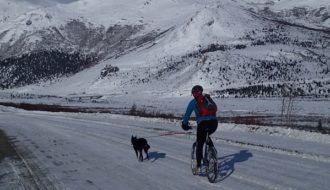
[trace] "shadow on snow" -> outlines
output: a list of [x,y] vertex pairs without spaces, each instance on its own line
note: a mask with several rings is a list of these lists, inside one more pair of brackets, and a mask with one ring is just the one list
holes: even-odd
[[235,170],[235,164],[241,162],[247,161],[249,158],[253,157],[253,154],[247,150],[241,150],[241,151],[235,154],[233,154],[225,156],[218,158],[219,161],[218,170],[219,171],[218,176],[216,181],[219,182],[224,180],[230,176]]
[[154,162],[160,158],[165,158],[166,156],[166,154],[164,153],[160,153],[156,151],[157,152],[149,152],[149,160],[150,158],[151,162]]

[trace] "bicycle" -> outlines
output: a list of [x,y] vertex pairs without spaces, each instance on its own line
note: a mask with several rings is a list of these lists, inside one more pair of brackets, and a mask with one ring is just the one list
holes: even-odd
[[[211,142],[211,139],[208,132],[207,131],[206,141],[203,146],[204,150],[204,155],[202,161],[202,166],[204,166],[205,168],[205,173],[209,181],[209,182],[214,183],[217,178],[218,174],[218,166],[217,155],[217,151],[213,144],[209,143]],[[194,167],[195,169],[197,163],[196,160],[196,148],[197,142],[194,142],[192,146],[191,153],[191,167],[193,175],[196,175],[196,173],[194,173]],[[201,167],[201,168],[202,169],[204,167]]]

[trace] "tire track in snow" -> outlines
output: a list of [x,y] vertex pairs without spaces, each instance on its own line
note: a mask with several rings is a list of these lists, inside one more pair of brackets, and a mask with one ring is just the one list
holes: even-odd
[[[88,138],[92,138],[100,143],[109,144],[115,144],[113,143],[125,145],[131,149],[131,145],[129,141],[124,141],[114,133],[110,133],[113,135],[109,136],[105,135],[107,134],[99,133],[95,133],[95,125],[93,126],[84,126],[84,129],[89,128],[88,130],[81,131],[83,130],[75,128],[74,128],[66,126],[60,126],[61,129],[77,135],[82,136],[86,139]],[[183,163],[187,165],[187,172],[190,172],[189,169],[190,164],[189,159],[189,157],[179,157],[171,152],[167,151],[162,151],[166,149],[164,149],[159,146],[155,145],[152,145],[155,150],[162,152],[166,152],[166,157],[172,160],[174,160],[174,162],[179,162]],[[107,124],[113,126],[111,125],[117,126],[112,128],[121,129],[127,129],[127,125],[122,125],[123,127],[119,126],[116,124],[111,124]],[[158,132],[158,130],[153,130],[149,128],[145,128],[144,132],[151,133]],[[177,167],[173,165],[169,165],[165,167],[167,167],[171,168],[174,170],[180,168],[175,168]],[[205,178],[201,178],[201,180],[206,180]],[[93,132],[89,132],[90,128]],[[187,153],[191,150],[187,149]],[[141,174],[145,175],[142,171]],[[111,127],[107,129],[111,130]],[[151,176],[153,175],[148,175]]]
[[281,184],[277,184],[271,183],[265,180],[261,180],[258,178],[254,177],[250,175],[241,175],[234,173],[230,176],[238,180],[244,181],[246,182],[255,184],[259,186],[263,187],[263,189],[279,190],[288,189],[292,189],[292,188],[280,185]]
[[[245,147],[252,148],[268,152],[272,152],[293,156],[298,156],[303,158],[321,162],[330,163],[330,157],[318,154],[305,152],[297,150],[288,149],[284,148],[261,144],[259,144],[229,139],[218,137],[212,136],[215,140],[224,142],[228,144],[237,145]],[[190,135],[193,133],[189,132],[185,132],[183,133],[175,130],[171,130],[164,128],[158,128],[154,127],[154,128],[147,127],[136,125],[124,124],[114,123],[110,123],[79,118],[79,119],[75,118],[60,116],[56,116],[56,118],[59,118],[71,120],[75,120],[79,122],[82,121],[93,123],[96,123],[102,125],[109,126],[117,128],[125,128],[133,130],[134,129],[141,129],[145,132],[150,132],[157,131],[158,133],[154,136],[149,136],[145,138],[148,138],[170,135],[171,136],[175,136]]]
[[[41,174],[36,174],[39,172],[33,172],[36,170],[31,168],[34,168],[24,157],[16,148],[14,148],[17,154],[17,155],[23,163],[32,179],[36,189],[38,190],[41,189],[39,190],[45,189],[49,189],[46,187],[50,185],[45,186],[43,183],[44,180],[41,180],[39,176]],[[51,184],[51,182],[48,178],[46,183]],[[52,189],[56,189],[58,188],[54,188]]]
[[[123,130],[139,129],[140,130],[147,134],[149,133],[159,135],[167,134],[171,135],[171,138],[182,138],[182,134],[177,134],[171,132],[177,132],[175,131],[164,128],[156,128],[140,125],[134,125],[128,124],[103,122],[84,119],[70,118],[65,117],[67,123],[70,124],[72,121],[83,124],[83,128],[73,128],[66,126],[59,126],[61,127],[75,132],[85,136],[89,136],[98,140],[103,139],[104,143],[114,142],[124,144],[130,146],[129,140],[122,141],[125,134]],[[324,156],[311,153],[307,153],[299,151],[276,147],[260,144],[234,140],[230,139],[221,138],[213,136],[216,141],[220,141],[232,145],[251,148],[267,152],[271,152],[280,153],[280,154],[297,156],[313,160],[313,161],[323,159],[323,161],[329,163],[329,158]],[[260,178],[253,176],[245,175],[238,172],[234,172],[229,176],[240,181],[247,183],[254,184],[263,188],[264,189],[287,189],[291,187],[285,187],[271,181]],[[181,157],[176,156],[174,153],[158,144],[153,147],[160,151],[166,152],[166,157],[187,164],[187,171],[190,164],[189,158]],[[88,130],[95,128],[96,123],[101,128],[108,128],[109,131],[114,131],[111,136],[107,136],[107,134],[99,133],[102,131],[95,132]],[[93,124],[92,126],[86,125],[86,122]],[[205,178],[198,178],[203,182],[205,181]],[[50,121],[49,119],[39,118]],[[218,184],[210,184],[213,185],[218,186]],[[183,134],[183,135],[187,135],[192,133]],[[62,117],[62,123],[64,118]]]
[[[270,181],[262,179],[248,175],[241,175],[236,173],[238,172],[234,172],[229,176],[236,179],[234,180],[239,180],[248,183],[256,185],[262,187],[262,189],[278,190],[283,189],[288,189],[288,187],[278,184],[273,183]],[[179,162],[187,164],[187,172],[191,172],[190,169],[190,157],[186,157],[179,157],[174,154],[168,154],[168,151],[163,151],[166,149],[162,149],[158,144],[158,146],[156,145],[152,146],[158,148],[156,149],[167,153],[166,157],[168,157]],[[219,187],[219,183],[222,188],[226,189],[230,189],[229,187],[225,187],[224,184],[220,184],[221,180],[218,176],[218,180],[214,183],[209,183],[207,179],[207,178],[202,177],[201,179],[200,176],[193,176],[191,173],[192,177],[198,177],[199,181],[211,186]],[[189,154],[189,156],[190,156],[190,149],[186,149]],[[176,135],[172,137],[174,138],[179,137]],[[220,168],[219,172],[221,172]],[[221,165],[218,166],[221,167]],[[221,175],[220,173],[218,174]]]
[[[284,148],[261,144],[252,143],[230,139],[222,138],[213,136],[213,137],[216,141],[220,141],[225,142],[229,144],[237,145],[260,150],[268,152],[272,152],[293,156],[298,156],[303,158],[321,162],[330,163],[330,157],[318,154],[305,152],[297,150],[288,149]],[[166,129],[162,128],[153,128],[134,125],[130,125],[116,124],[116,127],[121,128],[121,127],[132,128],[139,128],[149,132],[156,131],[158,132],[158,135],[147,137],[145,138],[150,138],[154,137],[170,135],[168,136],[175,136],[190,135],[193,133],[189,132],[180,132]],[[109,123],[95,121],[91,121],[93,122],[101,124],[109,125]],[[159,132],[163,132],[160,135]]]

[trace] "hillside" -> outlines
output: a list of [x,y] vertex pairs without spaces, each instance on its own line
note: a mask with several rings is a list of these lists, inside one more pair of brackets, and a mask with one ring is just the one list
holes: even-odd
[[7,91],[49,94],[110,94],[114,92],[121,94],[130,94],[139,93],[143,88],[145,93],[161,95],[179,96],[197,83],[202,84],[207,90],[220,97],[272,97],[285,96],[318,97],[328,98],[330,94],[330,79],[329,75],[330,63],[330,3],[324,0],[318,1],[266,1],[256,0],[230,1],[165,0],[160,2],[151,0],[123,1],[88,0],[72,1],[5,1],[1,2],[2,14],[0,18],[0,75],[1,87]]

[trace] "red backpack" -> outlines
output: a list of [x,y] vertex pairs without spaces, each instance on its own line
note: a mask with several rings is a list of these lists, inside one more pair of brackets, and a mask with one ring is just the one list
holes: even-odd
[[217,109],[217,105],[216,104],[212,99],[209,94],[203,94],[205,95],[201,96],[195,98],[197,102],[201,117],[202,116],[216,116]]

